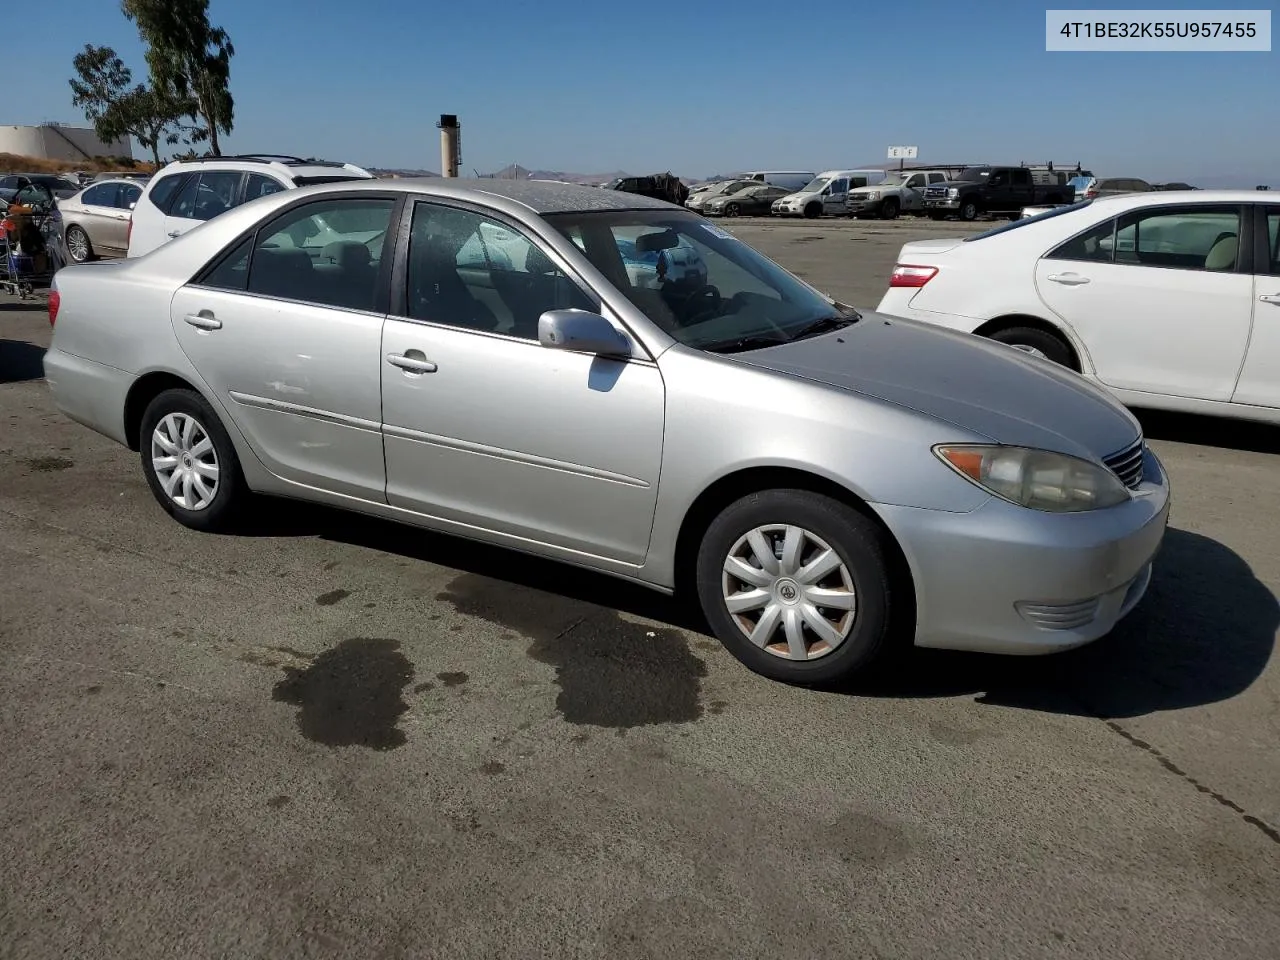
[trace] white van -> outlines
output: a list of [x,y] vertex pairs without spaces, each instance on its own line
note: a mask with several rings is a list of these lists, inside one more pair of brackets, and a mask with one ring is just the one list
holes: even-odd
[[744,174],[742,178],[766,183],[790,191],[799,190],[814,179],[815,174],[811,171],[755,171]]
[[827,213],[844,216],[847,211],[847,200],[850,190],[880,182],[884,177],[883,169],[864,169],[860,170],[831,170],[821,173],[796,192],[775,201],[771,208],[773,215],[790,216],[802,216],[812,219]]

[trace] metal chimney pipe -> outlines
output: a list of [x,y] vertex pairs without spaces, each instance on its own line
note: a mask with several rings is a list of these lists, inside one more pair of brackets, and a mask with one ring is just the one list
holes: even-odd
[[440,130],[441,166],[442,177],[457,178],[461,161],[460,146],[460,125],[456,115],[441,114],[437,125]]

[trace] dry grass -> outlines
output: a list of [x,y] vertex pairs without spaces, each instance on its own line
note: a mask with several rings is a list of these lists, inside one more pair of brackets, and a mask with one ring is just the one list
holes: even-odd
[[53,160],[21,156],[8,153],[0,153],[0,172],[54,174],[75,171],[82,171],[91,173],[125,171],[144,173],[154,172],[154,165],[148,162],[129,161],[119,158],[97,158],[93,161]]

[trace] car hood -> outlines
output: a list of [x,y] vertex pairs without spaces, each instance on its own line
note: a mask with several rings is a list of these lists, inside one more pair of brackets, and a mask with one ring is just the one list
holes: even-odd
[[795,202],[803,202],[821,195],[815,192],[795,192],[779,198],[780,201]]
[[943,183],[930,184],[929,187],[950,188],[954,187],[958,188],[978,186],[986,181],[972,181],[950,180]]
[[830,334],[730,356],[743,363],[815,381],[906,407],[999,443],[1046,449],[1079,457],[1099,459],[1124,449],[1142,434],[1138,421],[1112,396],[1065,368],[993,341],[916,322],[867,313],[856,324]]

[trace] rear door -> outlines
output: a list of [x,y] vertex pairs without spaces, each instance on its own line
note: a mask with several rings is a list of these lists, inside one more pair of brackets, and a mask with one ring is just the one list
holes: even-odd
[[910,175],[901,193],[901,210],[913,210],[920,209],[926,184],[926,177],[924,173]]
[[846,211],[849,187],[849,177],[836,177],[828,186],[823,199],[825,211],[829,213],[842,214]]
[[[373,502],[385,502],[385,476],[381,430],[381,346],[390,268],[383,255],[386,232],[400,199],[393,193],[363,193],[357,196],[331,194],[288,208],[239,243],[173,297],[171,323],[181,347],[210,390],[219,398],[262,463],[276,476],[296,484]],[[376,222],[382,232],[369,233]]]
[[1280,408],[1280,205],[1256,206],[1253,251],[1253,306],[1254,316],[1250,341],[1233,400],[1238,403]]
[[241,185],[244,174],[239,171],[217,171],[207,170],[194,175],[184,184],[169,210],[165,220],[165,240],[174,239],[202,223],[212,219],[237,205],[241,194]]
[[1145,207],[1108,220],[1065,242],[1037,262],[1036,287],[1047,306],[1069,324],[1086,346],[1099,380],[1111,387],[1163,395],[1221,401],[1231,400],[1245,356],[1254,304],[1254,278],[1245,268],[1239,243],[1246,207],[1234,204],[1189,204]]
[[76,219],[88,237],[94,252],[105,252],[117,247],[117,243],[123,241],[123,229],[119,241],[117,241],[113,227],[115,219],[119,212],[116,206],[118,191],[118,184],[109,182],[99,184],[88,189],[79,197],[82,211]]
[[122,183],[108,185],[112,188],[110,199],[111,205],[103,222],[102,231],[105,246],[115,253],[122,253],[127,249],[129,223],[133,210],[141,196],[141,187],[135,183]]

